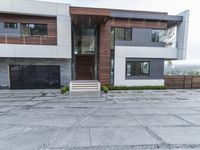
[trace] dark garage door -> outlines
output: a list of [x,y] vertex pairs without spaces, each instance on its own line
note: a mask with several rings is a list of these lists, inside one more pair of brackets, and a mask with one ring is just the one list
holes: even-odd
[[53,89],[60,88],[60,66],[49,66],[24,65],[11,65],[10,68],[10,77],[11,89]]

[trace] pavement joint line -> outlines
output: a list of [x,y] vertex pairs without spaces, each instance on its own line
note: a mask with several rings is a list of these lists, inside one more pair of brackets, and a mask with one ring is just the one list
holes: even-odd
[[92,140],[91,133],[91,129],[89,125],[89,136],[90,146],[92,146]]
[[[71,127],[67,127],[53,126],[37,125],[26,125],[18,123],[14,124],[6,123],[0,123],[0,125],[4,125],[17,126],[26,127],[41,128],[55,128],[67,130]],[[128,128],[133,128],[142,127],[139,125],[133,125],[121,126],[117,125],[115,126],[90,126],[90,128],[125,128],[123,127]],[[190,127],[188,128],[193,127],[199,127],[200,129],[200,125],[153,125],[153,127],[162,127],[166,128],[171,127]],[[78,126],[78,128],[88,128],[88,126]]]
[[189,124],[191,125],[195,125],[195,124],[187,120],[176,114],[174,114],[174,116]]
[[198,108],[200,107],[195,108],[189,108],[196,111],[200,113],[200,110],[196,109]]
[[113,145],[97,146],[87,147],[62,147],[50,148],[46,150],[145,150],[143,149],[154,150],[165,149],[167,150],[172,149],[170,150],[176,149],[176,150],[180,149],[184,149],[186,150],[191,148],[195,148],[193,149],[195,150],[197,147],[198,149],[199,150],[200,146],[199,144],[193,145],[192,143],[191,145],[187,144],[154,144],[150,145],[121,145],[117,146]]
[[146,127],[142,125],[145,130],[153,137],[162,144],[168,144],[160,137],[152,130],[148,127],[146,125]]
[[12,124],[0,123],[0,125],[6,125],[14,127],[19,126],[19,127],[30,128],[28,127],[33,128],[46,128],[44,129],[50,128],[62,130],[66,130],[65,131],[69,129],[69,127],[65,127],[51,126],[37,125],[31,125],[17,124]]

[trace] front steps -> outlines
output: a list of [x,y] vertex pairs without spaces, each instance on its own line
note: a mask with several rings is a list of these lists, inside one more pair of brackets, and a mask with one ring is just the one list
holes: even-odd
[[101,87],[100,82],[99,82],[95,80],[77,80],[75,81],[71,81],[70,84],[70,96],[73,97],[100,97],[101,91]]

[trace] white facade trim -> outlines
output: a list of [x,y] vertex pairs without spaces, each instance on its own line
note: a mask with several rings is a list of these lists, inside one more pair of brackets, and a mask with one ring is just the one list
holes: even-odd
[[123,80],[115,82],[115,86],[164,86],[164,79],[157,80],[153,79],[144,80],[144,79],[142,80]]
[[27,15],[52,16],[57,18],[57,45],[53,46],[43,45],[34,45],[12,44],[0,44],[0,57],[9,57],[13,58],[14,57],[21,58],[19,57],[30,58],[71,58],[71,20],[69,12],[69,5],[67,4],[45,2],[32,0],[5,0],[0,2],[0,13],[7,13],[16,14]]
[[185,11],[179,14],[179,16],[183,16],[183,20],[179,25],[178,23],[177,30],[177,35],[178,47],[177,56],[179,60],[186,59],[187,53],[187,46],[188,38],[189,22],[189,17],[190,11],[188,10],[186,11]]
[[124,58],[128,57],[135,58],[156,58],[173,59],[177,59],[177,49],[175,48],[152,47],[142,47],[126,46],[115,46],[115,57],[120,57]]
[[63,58],[68,59],[66,58],[71,58],[71,46],[56,46],[38,45],[28,45],[10,44],[0,44],[0,57],[18,58]]
[[26,15],[24,14],[35,15],[54,16],[69,16],[69,4],[59,3],[46,2],[42,1],[30,0],[4,0],[0,2],[0,12],[9,13],[14,13],[21,14]]
[[164,86],[164,80],[162,79],[126,79],[125,75],[126,69],[126,58],[164,58],[167,56],[171,58],[173,57],[176,58],[176,49],[160,48],[142,47],[133,47],[121,46],[117,46],[115,49],[115,54],[114,81],[114,85],[117,86]]

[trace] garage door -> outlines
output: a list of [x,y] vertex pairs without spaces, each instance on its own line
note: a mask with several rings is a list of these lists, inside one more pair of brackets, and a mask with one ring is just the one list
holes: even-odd
[[11,89],[49,89],[60,88],[60,66],[49,66],[23,65],[11,65],[10,68],[10,77]]

